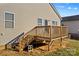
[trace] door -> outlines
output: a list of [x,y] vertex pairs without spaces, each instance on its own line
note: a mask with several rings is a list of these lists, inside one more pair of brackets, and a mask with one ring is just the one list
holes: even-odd
[[45,20],[45,32],[48,33],[49,33],[48,22],[48,20]]
[[45,20],[45,26],[48,26],[48,20]]

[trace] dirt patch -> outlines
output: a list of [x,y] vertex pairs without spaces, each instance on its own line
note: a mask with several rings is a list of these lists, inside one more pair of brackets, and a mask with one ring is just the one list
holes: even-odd
[[0,55],[3,56],[31,56],[29,55],[36,56],[42,56],[47,54],[53,51],[54,51],[58,50],[56,49],[65,48],[67,43],[68,43],[67,40],[63,40],[62,45],[62,47],[60,45],[60,41],[57,41],[53,42],[52,46],[50,47],[50,51],[48,51],[48,45],[44,44],[46,45],[38,46],[38,48],[35,48],[30,52],[25,51],[21,52],[9,50],[5,50],[4,48],[4,50],[0,50]]
[[5,49],[5,45],[0,45],[0,50],[1,50]]

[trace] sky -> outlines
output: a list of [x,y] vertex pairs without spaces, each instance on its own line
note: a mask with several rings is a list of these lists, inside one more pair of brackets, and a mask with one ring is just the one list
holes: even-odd
[[63,17],[75,15],[79,15],[79,3],[53,3],[60,15]]

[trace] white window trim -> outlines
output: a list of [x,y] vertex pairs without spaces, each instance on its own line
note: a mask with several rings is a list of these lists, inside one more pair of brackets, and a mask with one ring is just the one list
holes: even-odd
[[38,17],[37,20],[37,26],[39,26],[41,25],[38,25],[38,20],[39,18],[42,19],[42,25],[41,26],[43,26],[43,18],[42,17]]
[[53,19],[52,22],[55,21],[54,22],[56,23],[54,24],[52,23],[52,27],[53,26],[57,26],[58,25],[58,21],[54,20]]
[[[7,29],[15,29],[15,13],[10,11],[4,11],[4,28]],[[14,14],[14,28],[5,28],[5,13],[9,13]]]

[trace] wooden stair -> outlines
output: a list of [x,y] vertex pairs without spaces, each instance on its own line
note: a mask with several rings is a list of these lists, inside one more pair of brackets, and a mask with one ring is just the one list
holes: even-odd
[[34,40],[34,36],[30,35],[27,35],[26,37],[22,39],[19,43],[19,51],[23,51],[23,49],[27,46]]

